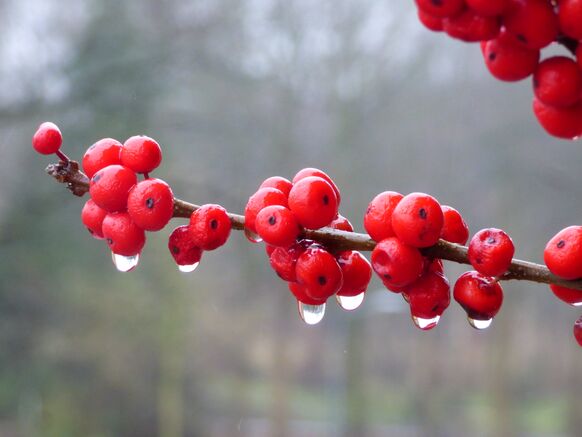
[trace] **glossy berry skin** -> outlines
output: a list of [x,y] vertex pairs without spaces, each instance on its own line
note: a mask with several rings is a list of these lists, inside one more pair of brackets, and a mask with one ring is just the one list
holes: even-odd
[[582,0],[559,0],[558,17],[561,31],[568,36],[577,40],[582,40]]
[[121,164],[121,154],[122,144],[117,140],[110,138],[104,138],[95,143],[88,148],[83,157],[82,164],[83,170],[87,176],[91,179],[96,172],[110,165]]
[[432,31],[437,32],[443,31],[443,17],[437,17],[426,12],[422,9],[418,7],[417,12],[419,21],[428,29]]
[[147,231],[158,231],[164,228],[173,216],[173,208],[174,200],[172,191],[169,185],[165,182],[159,179],[151,178],[138,183],[133,187],[129,193],[127,203],[127,209],[129,214],[136,225]]
[[103,239],[102,226],[103,221],[108,212],[106,211],[96,205],[92,199],[89,199],[85,204],[82,210],[81,215],[82,222],[92,236],[97,239]]
[[440,273],[438,274],[444,275],[444,266],[442,260],[437,258],[432,258],[424,257],[424,263],[423,274],[427,272],[427,271],[431,271],[435,273]]
[[483,55],[485,63],[490,73],[499,80],[511,82],[523,80],[533,74],[539,62],[540,52],[538,49],[532,49],[528,48],[516,40],[515,36],[502,31],[497,38],[487,41],[484,46]]
[[288,287],[291,292],[298,301],[304,304],[309,305],[320,305],[325,303],[326,299],[316,299],[311,296],[306,286],[295,282],[289,282]]
[[191,214],[189,225],[192,239],[195,245],[206,251],[214,250],[224,245],[230,236],[232,225],[227,212],[222,206],[214,204],[205,204]]
[[302,253],[297,260],[296,269],[297,281],[305,287],[308,296],[316,300],[325,300],[332,295],[341,289],[343,280],[341,268],[333,255],[324,249],[312,246]]
[[533,99],[533,111],[540,125],[551,135],[559,138],[568,139],[575,139],[582,135],[582,101],[570,107],[560,108],[544,104],[536,98]]
[[577,48],[576,50],[576,54],[577,62],[579,66],[580,69],[582,69],[582,44],[579,43]]
[[307,177],[313,177],[311,176],[319,177],[323,179],[330,184],[334,191],[336,195],[338,206],[341,202],[341,197],[340,190],[332,179],[328,174],[321,170],[316,168],[304,168],[297,173],[294,177],[292,182],[294,184],[303,179]]
[[580,317],[575,323],[573,329],[573,333],[576,340],[581,347],[582,347],[582,317]]
[[258,213],[264,208],[271,205],[277,205],[286,206],[288,205],[287,196],[278,189],[269,187],[261,188],[248,199],[245,209],[245,228],[251,232],[256,233],[255,224],[255,220]]
[[103,221],[102,227],[102,231],[109,247],[114,254],[125,256],[133,256],[140,253],[145,243],[146,239],[144,230],[137,226],[132,220],[127,212],[109,213]]
[[405,243],[412,246],[420,248],[432,246],[437,243],[440,237],[444,221],[443,213],[440,205],[437,200],[428,194],[420,193],[412,193],[405,196],[398,204],[395,208],[392,214],[392,228],[397,237]]
[[576,307],[578,306],[582,306],[582,291],[568,288],[560,286],[554,284],[550,284],[550,288],[556,297],[561,300],[568,304]]
[[510,0],[465,0],[467,4],[472,10],[481,15],[488,16],[497,16],[502,14],[507,8],[509,6]]
[[195,244],[192,238],[189,226],[184,225],[175,228],[169,237],[168,244],[168,248],[177,265],[186,266],[194,265],[200,261],[203,253],[202,249]]
[[490,320],[496,315],[501,307],[503,300],[503,292],[499,283],[491,278],[483,275],[475,271],[470,271],[461,275],[455,283],[453,295],[455,300],[461,305],[467,313],[468,317],[475,320]]
[[509,235],[500,229],[490,228],[481,230],[474,235],[469,244],[468,255],[469,260],[474,269],[486,276],[490,276],[494,277],[503,275],[506,272],[510,265],[515,251],[513,243]]
[[519,41],[530,49],[541,49],[547,46],[557,38],[558,34],[558,21],[550,2],[543,0],[513,0],[510,6],[504,15],[504,24],[508,32],[516,36]]
[[293,244],[301,232],[301,228],[294,214],[286,207],[279,205],[273,205],[263,208],[257,215],[255,221],[255,228],[258,235],[268,244],[279,247],[287,247]]
[[501,25],[500,20],[496,17],[491,17],[480,15],[470,9],[466,9],[458,15],[443,20],[443,27],[445,32],[452,37],[467,42],[473,42],[486,41],[495,38],[499,33]]
[[62,135],[57,125],[51,122],[44,122],[39,126],[32,139],[32,143],[33,147],[37,153],[47,155],[53,154],[59,150],[62,144]]
[[469,235],[469,229],[461,215],[456,209],[446,205],[442,205],[441,207],[443,214],[443,220],[444,218],[443,227],[441,233],[441,237],[443,240],[463,245],[467,242]]
[[291,189],[293,185],[292,182],[285,178],[278,176],[274,176],[268,178],[262,182],[259,188],[263,188],[268,187],[275,188],[281,191],[286,196],[288,196]]
[[[443,314],[450,304],[450,286],[448,281],[443,275],[431,271],[427,271],[419,278],[414,282],[403,289],[403,293],[407,294],[412,316],[424,319],[432,319]],[[426,326],[426,329],[434,328],[436,324]]]
[[333,229],[340,230],[347,232],[353,232],[354,230],[353,226],[352,225],[349,220],[340,214],[337,215],[337,216],[328,226]]
[[296,269],[296,264],[299,257],[306,249],[304,242],[298,242],[288,247],[278,247],[273,250],[269,257],[270,265],[280,278],[289,282],[297,282]]
[[147,173],[151,172],[158,167],[162,160],[162,155],[161,148],[155,140],[146,136],[133,136],[126,140],[121,151],[121,160],[122,164],[137,173]]
[[441,18],[454,16],[458,14],[463,10],[464,4],[464,0],[443,0],[439,1],[429,0],[416,0],[418,8],[430,15]]
[[563,56],[554,56],[541,62],[535,72],[533,79],[534,92],[537,98],[546,105],[561,107],[566,107],[574,104],[579,101],[582,96],[582,72],[576,62],[570,58]]
[[568,280],[572,280],[582,278],[582,226],[570,226],[558,232],[555,236],[550,239],[545,248],[544,253],[544,261],[549,270],[555,275]]
[[394,210],[403,197],[403,195],[399,193],[391,191],[385,191],[374,197],[368,206],[364,218],[364,226],[370,237],[376,241],[380,241],[386,238],[395,236],[392,226],[392,214]]
[[369,261],[358,251],[344,251],[337,254],[337,261],[342,271],[343,283],[342,287],[336,294],[340,296],[355,296],[365,292],[371,279],[372,269]]
[[133,171],[126,167],[119,165],[110,165],[100,170],[91,178],[90,185],[90,196],[98,206],[109,212],[117,212],[126,210],[128,197],[130,190],[137,184],[137,176]]
[[290,192],[288,200],[289,208],[295,215],[299,223],[304,227],[308,229],[317,229],[329,225],[338,214],[338,200],[332,186],[325,180],[319,177],[313,176],[309,176],[295,182]]
[[419,250],[406,244],[397,238],[393,237],[382,240],[378,243],[372,252],[371,259],[372,268],[380,278],[384,284],[392,290],[404,287],[412,283],[420,276],[423,271],[424,262]]

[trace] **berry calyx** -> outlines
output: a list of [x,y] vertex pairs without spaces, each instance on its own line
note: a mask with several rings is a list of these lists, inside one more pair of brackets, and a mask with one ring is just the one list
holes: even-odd
[[484,275],[494,277],[503,275],[506,272],[510,265],[515,251],[513,243],[509,235],[500,229],[489,228],[481,230],[474,235],[469,245],[468,254],[469,261],[475,270]]
[[192,213],[190,219],[190,230],[192,239],[195,245],[204,250],[214,250],[226,243],[230,234],[232,226],[230,219],[226,210],[222,206],[214,204],[207,204],[202,206]]
[[335,192],[333,188],[325,179],[315,176],[308,176],[295,182],[289,194],[288,202],[289,208],[295,215],[299,223],[304,227],[308,229],[317,229],[329,225],[338,214],[338,200]]
[[560,286],[554,284],[550,284],[550,288],[556,297],[566,303],[573,306],[582,306],[582,291],[568,288]]
[[492,278],[475,271],[469,271],[461,275],[455,283],[453,295],[455,299],[467,313],[468,317],[474,320],[486,321],[492,319],[498,312],[501,307],[503,300],[503,292],[499,283]]
[[324,249],[319,247],[312,247],[309,248],[298,257],[296,265],[296,271],[297,281],[301,284],[306,287],[306,292],[308,296],[316,300],[325,300],[332,295],[341,289],[342,283],[342,272],[340,267],[334,256]]
[[443,213],[440,205],[436,199],[429,195],[424,193],[412,193],[403,197],[394,209],[392,216],[392,228],[397,237],[405,243],[412,246],[420,248],[432,246],[437,243],[440,237],[444,221]]
[[121,164],[121,154],[122,144],[117,140],[110,138],[105,138],[98,141],[89,147],[83,156],[82,165],[84,172],[91,179],[96,172],[110,165]]
[[441,237],[443,240],[463,245],[467,242],[469,235],[469,229],[461,215],[456,209],[446,205],[442,205],[441,207],[443,214],[443,220],[444,218],[443,227],[441,233]]
[[144,230],[137,226],[133,221],[127,212],[117,212],[108,214],[104,219],[102,225],[102,231],[108,245],[114,254],[125,256],[132,256],[140,253],[145,244],[146,238]]
[[392,214],[394,210],[403,197],[403,195],[399,193],[391,191],[385,191],[376,195],[369,204],[364,215],[364,226],[370,237],[376,241],[380,241],[386,238],[395,236],[392,226]]
[[173,206],[174,200],[172,191],[167,183],[159,179],[152,178],[140,182],[132,188],[128,195],[127,206],[128,212],[132,219],[138,226],[147,231],[158,231],[164,228],[173,216]]
[[340,296],[355,296],[365,292],[371,279],[372,269],[369,261],[358,251],[344,251],[337,254],[337,261],[342,271],[343,283],[342,287],[336,294]]
[[371,258],[371,262],[373,269],[385,285],[391,289],[400,289],[414,282],[422,274],[424,264],[422,255],[418,249],[412,246],[406,244],[397,238],[392,237],[382,240],[377,244],[372,252]]
[[62,135],[57,125],[51,122],[43,122],[38,128],[32,139],[32,144],[37,153],[47,155],[56,153],[60,148],[62,144]]
[[87,229],[92,236],[97,239],[103,239],[102,225],[103,221],[108,212],[101,208],[90,198],[83,207],[81,214],[81,219],[83,224]]
[[175,228],[169,237],[168,244],[168,248],[177,265],[180,266],[193,266],[200,262],[203,253],[202,249],[195,244],[192,238],[189,226],[184,225]]
[[301,228],[294,214],[286,207],[279,205],[273,205],[263,208],[257,215],[255,221],[255,229],[259,236],[268,244],[279,247],[287,247],[293,244],[301,232]]
[[534,91],[537,98],[544,104],[559,107],[564,107],[571,106],[578,102],[582,97],[582,71],[576,62],[570,58],[563,56],[554,56],[543,61],[538,65],[533,78]]
[[137,182],[137,176],[133,171],[126,167],[119,165],[110,165],[100,170],[92,176],[90,183],[90,193],[91,197],[98,206],[109,212],[117,212],[126,210],[128,196],[130,191]]
[[582,226],[570,226],[558,232],[555,236],[550,239],[545,248],[544,253],[544,261],[549,270],[555,275],[565,279],[574,280],[572,279],[582,278]]
[[147,136],[133,136],[126,140],[121,151],[121,160],[122,164],[137,173],[147,173],[151,172],[159,166],[162,160],[162,153],[161,148],[155,140]]

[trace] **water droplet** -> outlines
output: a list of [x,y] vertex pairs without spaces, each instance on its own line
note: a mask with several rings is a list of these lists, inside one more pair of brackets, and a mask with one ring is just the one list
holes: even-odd
[[139,254],[131,256],[127,256],[116,254],[112,252],[112,260],[114,264],[118,271],[122,272],[126,272],[130,271],[135,268],[138,264],[139,260]]
[[357,309],[361,305],[364,300],[365,293],[363,292],[359,294],[354,296],[344,296],[336,295],[336,300],[339,306],[343,309],[347,311],[351,311]]
[[304,322],[309,325],[315,325],[322,321],[325,314],[326,304],[324,303],[320,305],[309,305],[298,301],[298,310],[301,317]]
[[483,330],[488,328],[492,323],[493,319],[483,320],[472,319],[471,317],[467,317],[469,324],[474,328],[478,330]]
[[196,263],[189,265],[178,265],[178,268],[180,272],[187,273],[193,272],[198,266],[201,263],[197,262]]
[[253,243],[258,243],[263,241],[263,239],[257,234],[245,228],[244,230],[244,234],[249,241]]
[[412,318],[414,323],[419,329],[424,330],[429,330],[434,328],[438,325],[440,318],[440,316],[436,316],[433,318],[428,319],[417,317],[413,315]]
[[577,307],[578,307],[582,306],[582,301],[578,302],[575,302],[571,304],[572,306]]

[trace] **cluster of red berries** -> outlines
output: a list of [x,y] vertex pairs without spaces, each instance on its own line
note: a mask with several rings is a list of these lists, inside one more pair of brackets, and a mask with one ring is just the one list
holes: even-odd
[[[416,0],[419,19],[430,30],[443,31],[452,37],[468,42],[481,42],[481,48],[486,66],[493,76],[502,81],[518,81],[533,75],[533,111],[539,122],[548,133],[559,138],[572,139],[582,136],[582,43],[582,0]],[[567,56],[552,56],[540,62],[540,51],[551,44],[568,38],[572,49],[577,46],[576,53],[577,60]]]

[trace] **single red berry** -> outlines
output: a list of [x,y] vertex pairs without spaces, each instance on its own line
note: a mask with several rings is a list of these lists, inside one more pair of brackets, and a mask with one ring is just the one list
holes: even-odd
[[432,15],[418,7],[417,12],[419,20],[426,28],[432,31],[437,32],[443,31],[443,18]]
[[434,322],[426,325],[418,325],[422,329],[426,330],[434,328],[438,322],[436,318],[441,316],[448,307],[450,303],[450,286],[448,281],[443,275],[431,271],[427,271],[414,282],[403,289],[403,293],[408,297],[412,317],[417,319],[432,320],[436,319]]
[[257,215],[255,221],[255,228],[258,235],[268,244],[280,247],[287,247],[293,244],[301,232],[301,228],[297,221],[294,214],[286,207],[279,205],[272,205],[264,208]]
[[575,338],[580,346],[582,347],[582,315],[575,323],[573,329],[573,333]]
[[523,44],[532,49],[540,49],[546,47],[556,39],[558,35],[558,20],[551,3],[545,0],[513,0],[510,5],[504,16],[503,22],[508,32],[512,33]]
[[478,272],[484,275],[493,277],[500,276],[506,272],[510,265],[515,251],[513,243],[509,235],[502,230],[494,228],[482,229],[474,235],[470,242],[468,252],[468,257],[471,264]]
[[310,294],[306,286],[295,282],[289,282],[288,287],[291,292],[298,301],[304,304],[309,305],[320,305],[325,303],[326,299],[314,299]]
[[260,186],[258,189],[268,187],[275,188],[281,191],[284,195],[288,197],[290,191],[293,185],[292,182],[285,178],[278,176],[268,177]]
[[222,206],[214,204],[207,204],[202,206],[192,213],[190,219],[190,230],[193,242],[199,247],[204,250],[214,250],[226,243],[230,234],[232,226],[230,219],[226,210]]
[[192,238],[189,226],[184,225],[175,228],[169,237],[168,244],[169,250],[177,265],[182,266],[193,266],[200,262],[203,253],[202,249],[195,244]]
[[444,217],[443,227],[441,233],[441,237],[443,240],[463,245],[467,242],[469,235],[469,230],[468,226],[463,219],[460,213],[455,209],[444,204],[441,208],[443,212],[443,219]]
[[422,255],[418,249],[406,244],[397,238],[392,237],[383,240],[378,243],[374,249],[371,256],[371,261],[373,269],[387,287],[394,291],[394,289],[400,289],[414,282],[422,273],[424,264]]
[[84,172],[91,179],[96,172],[110,165],[121,164],[121,154],[122,144],[116,140],[111,138],[105,138],[98,141],[89,147],[83,156],[82,165]]
[[169,185],[161,179],[150,178],[140,182],[132,188],[128,195],[127,208],[132,219],[138,226],[147,231],[158,231],[164,228],[173,216],[173,206],[174,200],[172,191]]
[[565,107],[570,106],[579,101],[582,96],[582,72],[576,62],[570,58],[563,56],[554,56],[543,61],[538,65],[533,78],[534,91],[537,98],[544,104],[559,107]]
[[386,238],[395,236],[392,226],[392,213],[404,195],[391,191],[385,191],[374,197],[368,206],[364,218],[364,226],[370,237],[376,241],[380,241]]
[[60,148],[62,144],[62,135],[57,125],[51,122],[44,122],[39,126],[32,139],[32,144],[37,153],[47,155],[56,153]]
[[458,14],[463,10],[464,6],[464,0],[416,0],[418,8],[430,15],[437,17],[451,17]]
[[296,267],[296,271],[297,281],[306,287],[307,294],[312,298],[318,300],[325,300],[332,295],[341,289],[342,283],[342,272],[340,267],[334,256],[324,249],[312,246],[302,253],[297,260]]
[[137,176],[133,171],[126,167],[119,165],[110,165],[100,170],[92,176],[90,183],[90,196],[98,206],[109,212],[117,212],[126,210],[128,197],[130,191],[137,182]]
[[342,271],[343,283],[342,287],[336,294],[340,296],[355,296],[365,292],[371,279],[372,269],[369,261],[358,251],[344,251],[337,254],[337,261]]
[[538,64],[540,56],[540,49],[531,49],[518,42],[514,35],[510,34],[506,31],[502,31],[497,38],[491,40],[484,43],[483,48],[483,55],[486,66],[492,75],[496,78],[503,81],[518,81],[526,78],[534,72]]
[[561,31],[566,35],[576,40],[582,40],[582,0],[559,0],[558,14],[559,22]]
[[323,171],[319,169],[315,168],[304,168],[297,173],[294,177],[292,182],[294,184],[304,178],[313,176],[321,178],[328,182],[333,189],[336,195],[338,207],[341,202],[341,197],[340,190],[329,175]]
[[573,306],[582,306],[582,291],[552,284],[550,284],[550,288],[555,295],[559,299]]
[[503,300],[503,292],[499,283],[492,278],[483,275],[475,271],[469,271],[460,276],[454,286],[454,298],[464,309],[467,313],[468,317],[474,320],[490,320],[496,315],[501,307]]
[[570,226],[558,232],[555,236],[550,239],[545,248],[544,253],[544,261],[550,271],[555,275],[568,280],[582,278],[582,226]]
[[132,256],[140,253],[145,244],[146,238],[144,230],[137,226],[132,220],[128,213],[124,212],[109,213],[104,219],[102,225],[102,231],[109,247],[114,254],[125,256]]
[[437,200],[428,194],[420,193],[411,193],[404,197],[393,210],[392,217],[392,228],[397,237],[405,243],[412,246],[421,248],[431,246],[437,243],[440,237],[444,221],[443,213],[440,205]]
[[278,189],[269,187],[261,188],[248,199],[245,209],[245,229],[256,235],[255,221],[257,214],[264,208],[268,206],[275,205],[287,206],[288,204],[286,195]]
[[502,14],[506,10],[510,3],[510,0],[465,0],[468,6],[473,10],[479,14],[486,16],[497,16]]
[[122,164],[137,173],[147,173],[151,172],[159,166],[162,160],[162,153],[161,148],[155,140],[146,136],[133,136],[126,140],[121,151],[121,160]]
[[103,239],[102,224],[104,219],[107,214],[105,210],[96,205],[92,199],[89,199],[85,204],[82,210],[81,215],[82,222],[92,236],[97,239]]
[[568,139],[575,139],[582,135],[582,101],[570,107],[560,108],[544,104],[536,98],[533,99],[533,111],[540,125],[551,135],[559,138]]
[[445,32],[452,37],[467,42],[476,42],[489,40],[494,38],[500,33],[501,24],[498,17],[484,16],[477,13],[470,9],[465,9],[461,14],[443,20],[443,27]]
[[336,215],[338,216],[328,225],[333,229],[340,230],[347,232],[353,232],[354,230],[353,226],[352,225],[349,220],[340,214]]
[[325,180],[319,177],[314,176],[310,176],[301,179],[294,183],[289,195],[289,208],[295,215],[299,223],[306,228],[311,229],[317,229],[329,225],[338,214],[338,200],[332,186]]
[[296,264],[299,257],[306,249],[304,242],[298,242],[288,247],[278,247],[274,249],[269,258],[270,264],[273,269],[281,279],[291,282],[297,282],[296,269]]

